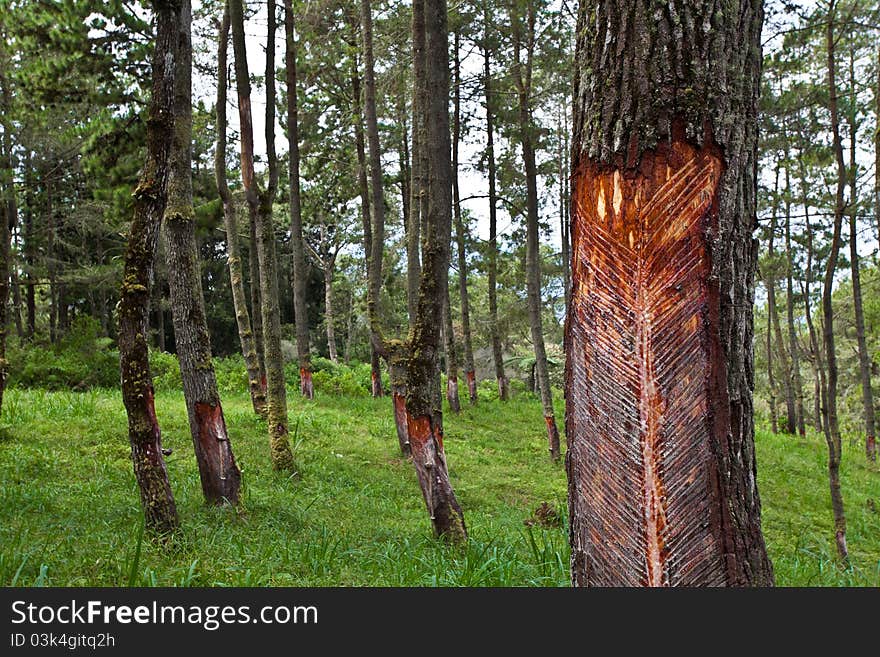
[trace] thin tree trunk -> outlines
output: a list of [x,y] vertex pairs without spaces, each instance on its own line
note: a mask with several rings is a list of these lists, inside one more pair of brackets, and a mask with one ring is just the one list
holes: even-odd
[[444,291],[441,291],[443,297],[442,304],[443,335],[445,348],[447,382],[446,397],[452,413],[459,413],[461,409],[458,386],[458,362],[455,342],[449,291],[447,278],[447,285]]
[[490,20],[487,13],[484,19],[483,49],[484,67],[484,88],[486,107],[487,157],[489,208],[488,278],[489,325],[495,372],[500,400],[505,401],[509,400],[508,381],[505,373],[502,348],[498,324],[497,291],[497,259],[498,255],[497,234],[497,214],[496,169],[494,149],[493,100],[491,85],[491,74],[490,53],[487,41],[490,29]]
[[853,298],[861,388],[865,429],[865,447],[866,457],[869,462],[876,462],[877,456],[874,403],[871,376],[871,357],[867,346],[860,274],[860,257],[858,250],[857,162],[856,157],[857,124],[856,111],[856,82],[854,68],[854,54],[850,49],[849,75],[850,91],[853,96],[850,101],[851,113],[849,120],[850,128],[849,188],[850,186],[849,240]]
[[[353,117],[358,165],[358,178],[361,206],[361,212],[363,228],[363,238],[368,284],[367,294],[369,299],[370,291],[373,232],[369,193],[369,183],[367,175],[367,162],[361,103],[361,79],[356,64],[352,74],[352,87],[354,107]],[[384,396],[381,380],[381,366],[378,354],[371,338],[370,344],[371,354],[370,360],[371,366],[371,393],[374,398]]]
[[[528,310],[531,335],[536,361],[535,365],[537,382],[540,393],[547,432],[549,453],[553,460],[560,458],[560,440],[555,418],[543,332],[542,317],[543,308],[541,278],[539,230],[539,218],[536,157],[533,142],[533,125],[531,111],[532,64],[535,34],[535,11],[533,3],[529,1],[526,20],[526,35],[522,34],[521,18],[511,9],[511,20],[513,29],[514,71],[518,94],[518,123],[527,188],[526,245],[526,271]],[[526,52],[526,61],[524,66],[521,58],[523,46]],[[526,40],[523,45],[523,35]]]
[[574,585],[685,586],[690,585],[769,586],[774,580],[762,533],[756,480],[752,398],[754,277],[757,255],[752,236],[756,206],[757,110],[761,64],[762,2],[753,0],[716,12],[714,4],[671,0],[659,8],[651,0],[603,0],[581,4],[575,65],[572,224],[572,299],[566,329],[566,414],[572,578]]
[[258,251],[257,218],[249,203],[247,203],[248,211],[248,230],[249,258],[248,262],[251,312],[250,316],[253,329],[254,344],[257,355],[257,362],[259,369],[259,380],[264,400],[267,386],[266,379],[265,352],[263,336],[262,307],[260,288],[260,272]]
[[790,173],[787,166],[785,177],[786,194],[785,201],[785,243],[786,265],[786,312],[790,354],[791,358],[792,385],[794,389],[795,412],[797,432],[801,437],[805,436],[804,402],[803,384],[800,368],[799,345],[794,318],[794,290],[793,279],[794,257],[791,239],[791,196]]
[[[5,50],[0,50],[0,110],[0,124],[3,130],[3,138],[0,144],[0,180],[3,206],[3,210],[0,214],[0,266],[0,413],[2,413],[2,405],[8,373],[8,363],[6,358],[7,336],[7,311],[10,287],[10,275],[13,269],[11,261],[11,244],[12,230],[18,219],[18,212],[14,180],[14,166],[12,152],[12,123],[7,119],[11,101],[11,95],[4,69],[7,63],[7,56]],[[20,315],[16,304],[15,309],[17,331],[21,334]],[[5,47],[5,34],[4,41],[0,48]]]
[[170,153],[164,225],[165,248],[175,340],[192,438],[204,496],[209,504],[237,503],[239,498],[240,472],[234,458],[220,399],[213,364],[201,281],[199,255],[195,232],[195,216],[192,193],[192,81],[191,0],[181,0],[175,77],[174,134]]
[[769,401],[771,425],[771,430],[773,434],[778,433],[778,419],[777,400],[778,396],[777,385],[775,379],[773,363],[773,354],[772,339],[773,335],[772,324],[772,317],[770,313],[771,294],[769,290],[773,289],[768,277],[765,284],[768,292],[766,338],[766,352],[768,383],[769,393],[770,397]]
[[294,31],[295,27],[292,0],[284,0],[285,13],[287,105],[287,127],[289,151],[289,185],[291,241],[293,277],[294,308],[296,324],[296,339],[297,353],[300,371],[300,389],[303,397],[311,400],[314,396],[310,356],[309,331],[307,308],[307,282],[308,270],[303,242],[300,190],[300,166],[297,91],[296,44]]
[[[564,302],[567,313],[571,295],[571,278],[570,221],[568,200],[570,195],[568,187],[569,172],[570,168],[568,158],[569,145],[568,140],[569,136],[568,115],[564,106],[562,110],[562,125],[559,130],[560,135],[559,158],[560,163],[559,176],[560,197],[559,201],[560,209],[561,254],[563,273]],[[566,103],[568,99],[567,93],[565,97]]]
[[289,443],[286,393],[282,351],[276,250],[272,211],[278,180],[277,160],[274,141],[275,107],[274,45],[276,22],[274,0],[269,3],[266,58],[265,78],[266,84],[266,137],[269,180],[265,192],[259,193],[254,173],[254,153],[250,85],[245,39],[243,0],[229,0],[241,131],[241,166],[244,190],[252,218],[256,225],[256,240],[259,275],[260,307],[263,332],[265,366],[266,370],[267,416],[272,464],[274,469],[295,471],[296,467]]
[[825,435],[829,453],[828,472],[835,531],[835,541],[840,558],[846,562],[848,555],[846,540],[846,520],[840,480],[841,440],[837,411],[837,394],[838,372],[835,344],[833,307],[832,302],[833,284],[841,241],[842,224],[845,207],[844,190],[846,183],[846,170],[841,142],[837,98],[834,23],[836,10],[836,0],[830,0],[826,31],[827,67],[829,97],[828,102],[833,139],[833,149],[837,165],[837,178],[833,232],[830,252],[826,266],[822,301],[824,324],[823,330],[827,375],[827,388],[824,411],[825,417]]
[[29,341],[33,341],[35,336],[36,306],[36,282],[34,274],[35,260],[35,248],[33,230],[33,210],[34,202],[32,190],[34,182],[34,173],[31,163],[31,153],[28,148],[25,155],[25,200],[24,223],[24,248],[26,271],[25,275],[26,281],[26,337]]
[[463,222],[460,198],[458,175],[459,161],[459,145],[461,130],[461,75],[460,52],[460,35],[457,29],[454,36],[453,95],[452,173],[453,208],[458,257],[460,306],[461,310],[462,338],[464,350],[464,369],[470,403],[477,403],[477,388],[470,322],[470,314],[468,286],[467,239],[466,229]]
[[230,277],[230,283],[239,339],[248,377],[249,391],[255,413],[263,418],[267,415],[266,398],[250,314],[247,305],[238,231],[237,208],[230,193],[226,177],[226,141],[227,119],[226,115],[228,42],[230,21],[228,5],[224,11],[219,31],[218,54],[218,91],[216,111],[217,142],[215,152],[215,178],[223,208],[227,250],[227,261]]
[[178,3],[155,0],[153,6],[156,23],[155,48],[152,63],[153,79],[147,126],[147,156],[140,180],[134,191],[134,215],[129,234],[119,306],[119,344],[123,401],[127,412],[131,456],[138,485],[147,528],[154,533],[168,533],[180,524],[164,461],[160,430],[154,406],[154,394],[148,356],[148,311],[151,283],[161,222],[165,208],[170,154],[174,133],[174,115],[175,63],[177,54],[180,7]]
[[410,214],[406,232],[407,254],[407,307],[410,324],[414,324],[417,308],[421,266],[421,224],[424,220],[426,193],[424,142],[426,128],[423,122],[423,109],[426,102],[424,80],[425,27],[424,2],[413,1],[412,6],[412,50],[413,70],[412,109],[413,118],[412,123],[411,172],[409,210]]
[[323,266],[324,282],[325,312],[324,317],[326,328],[326,335],[328,343],[329,358],[334,364],[338,362],[337,348],[334,327],[334,317],[335,319],[333,292],[333,279],[335,256],[331,256],[329,260]]
[[466,542],[467,536],[463,514],[450,483],[442,434],[442,412],[437,403],[439,368],[437,356],[441,315],[442,291],[447,284],[452,216],[449,114],[448,109],[449,85],[447,11],[446,0],[415,0],[424,3],[425,29],[424,76],[425,100],[422,118],[425,129],[424,153],[427,166],[426,190],[427,210],[424,217],[422,266],[415,322],[411,328],[411,340],[407,371],[407,391],[408,433],[416,472],[436,535],[455,543]]
[[[874,180],[874,217],[876,226],[878,243],[880,243],[880,125],[875,129],[874,136],[875,177]],[[874,93],[875,109],[875,120],[880,122],[880,45],[878,45],[876,59],[876,76]]]

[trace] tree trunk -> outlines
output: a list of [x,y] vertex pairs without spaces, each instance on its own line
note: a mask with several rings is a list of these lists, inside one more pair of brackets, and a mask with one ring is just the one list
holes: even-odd
[[237,503],[239,496],[240,472],[236,464],[226,426],[213,365],[201,281],[199,256],[195,233],[195,218],[192,193],[192,83],[191,0],[181,0],[175,75],[174,130],[170,153],[164,225],[165,248],[175,340],[192,438],[204,496],[210,504]]
[[566,405],[572,580],[575,585],[772,585],[773,576],[760,526],[760,503],[756,484],[752,392],[753,284],[757,253],[755,242],[757,111],[761,62],[762,2],[751,0],[719,14],[713,4],[672,0],[659,9],[649,0],[600,0],[596,6],[581,3],[575,64],[572,246],[573,290],[566,330]]
[[[564,302],[567,313],[571,295],[571,264],[570,233],[570,216],[568,200],[570,195],[568,184],[570,166],[568,161],[569,153],[569,137],[568,116],[564,107],[562,111],[563,119],[559,130],[560,138],[559,152],[558,156],[560,165],[559,176],[560,197],[559,201],[561,245],[561,255],[563,274]],[[567,93],[565,97],[566,103],[568,99]]]
[[837,178],[833,232],[831,246],[825,273],[822,302],[824,325],[823,330],[827,375],[827,388],[824,413],[826,418],[824,428],[829,454],[828,468],[830,489],[835,529],[835,541],[840,558],[845,561],[849,557],[846,542],[846,519],[840,481],[841,437],[837,413],[837,394],[838,372],[835,346],[834,319],[832,300],[833,286],[841,240],[842,224],[845,207],[844,190],[846,183],[846,170],[841,142],[837,99],[834,25],[836,9],[836,0],[830,0],[826,35],[828,89],[828,103],[833,139],[833,149],[837,165]]
[[391,341],[389,348],[389,375],[395,422],[401,453],[406,458],[412,457],[412,451],[409,439],[408,414],[406,405],[407,363],[409,352],[405,343],[401,341]]
[[26,270],[26,337],[29,341],[33,341],[35,336],[36,306],[36,282],[34,274],[35,260],[35,248],[33,230],[33,194],[31,190],[34,181],[30,150],[26,150],[25,159],[25,188],[24,235],[24,251]]
[[455,543],[466,542],[467,535],[462,511],[450,483],[443,444],[442,425],[442,411],[437,402],[439,365],[437,357],[441,316],[442,291],[447,283],[452,218],[450,141],[448,105],[449,87],[447,9],[445,0],[415,0],[424,3],[425,29],[424,74],[425,102],[421,119],[425,127],[424,153],[426,163],[426,212],[424,219],[422,266],[415,322],[410,329],[411,340],[407,371],[407,391],[408,433],[416,472],[436,535]]
[[119,306],[119,344],[123,401],[127,412],[131,455],[147,527],[153,533],[170,532],[180,523],[164,462],[160,431],[154,404],[154,394],[148,356],[149,297],[161,221],[165,209],[170,155],[174,134],[174,116],[175,62],[177,57],[180,10],[178,3],[155,0],[153,6],[156,22],[155,47],[152,64],[152,92],[148,110],[147,131],[147,156],[140,180],[134,191],[134,215],[129,234]]
[[499,393],[499,398],[503,401],[507,401],[509,396],[507,378],[505,373],[502,348],[498,324],[497,293],[497,258],[498,254],[497,235],[497,215],[496,170],[494,149],[493,100],[491,88],[491,76],[490,53],[487,40],[490,29],[490,20],[487,14],[484,18],[484,42],[483,47],[484,69],[484,88],[486,107],[487,157],[489,208],[488,280],[488,297],[490,333],[496,379]]
[[794,389],[795,414],[797,431],[800,436],[805,437],[804,400],[803,384],[800,367],[799,345],[794,317],[794,291],[793,278],[794,256],[791,239],[791,190],[789,169],[786,168],[785,184],[786,188],[785,213],[785,242],[786,264],[786,311],[792,379],[792,385]]
[[324,282],[325,312],[324,316],[326,328],[326,335],[328,343],[329,358],[332,362],[337,363],[338,358],[334,327],[334,322],[335,314],[334,309],[333,288],[332,284],[333,278],[335,257],[324,263]]
[[459,413],[461,409],[458,386],[458,366],[449,292],[447,278],[447,285],[442,294],[442,309],[443,333],[445,348],[447,382],[446,397],[452,413]]
[[[865,447],[866,457],[869,462],[876,462],[877,456],[874,403],[871,376],[871,357],[867,346],[860,274],[860,257],[858,251],[857,161],[856,156],[857,125],[855,93],[857,93],[854,66],[854,55],[851,49],[849,67],[850,81],[850,93],[854,96],[850,102],[851,114],[849,121],[850,127],[850,140],[849,184],[850,188],[849,227],[850,237],[849,242],[853,297],[861,388],[865,429]],[[880,114],[876,119],[880,122]]]
[[[274,47],[267,47],[265,72],[266,90],[266,138],[269,179],[266,191],[259,193],[254,173],[253,126],[251,112],[250,82],[245,41],[243,0],[229,0],[241,131],[241,166],[244,190],[252,218],[256,225],[256,241],[259,272],[260,309],[263,329],[264,357],[266,371],[267,415],[273,469],[295,471],[296,467],[289,443],[286,391],[281,346],[281,334],[276,249],[272,209],[278,181],[277,161],[274,142],[275,102]],[[274,44],[276,23],[274,0],[270,4],[268,13],[267,44]]]
[[266,386],[265,348],[263,339],[262,306],[260,288],[260,274],[258,250],[257,223],[256,213],[252,209],[251,204],[247,203],[248,208],[249,248],[249,258],[248,262],[250,291],[251,319],[253,328],[254,344],[257,355],[257,362],[259,369],[259,379],[263,398],[266,398]]
[[421,266],[420,250],[421,246],[421,224],[424,219],[426,196],[425,184],[426,179],[424,148],[425,128],[423,121],[423,108],[427,100],[425,96],[424,77],[425,25],[424,2],[412,2],[412,49],[413,71],[412,110],[413,117],[412,128],[411,168],[409,216],[406,233],[407,255],[407,307],[410,324],[414,324],[417,308]]
[[452,172],[453,207],[458,257],[460,305],[461,309],[462,339],[464,350],[464,369],[470,403],[477,403],[477,390],[470,321],[470,313],[468,287],[467,236],[461,209],[458,177],[459,157],[459,145],[461,129],[461,90],[460,35],[457,30],[454,37],[453,96]]
[[227,261],[230,277],[230,283],[239,339],[248,377],[249,391],[255,413],[262,417],[266,417],[266,397],[250,315],[247,306],[238,232],[237,209],[229,190],[226,177],[226,138],[227,122],[226,113],[227,91],[227,59],[230,18],[227,5],[224,12],[219,32],[218,53],[218,91],[216,111],[217,142],[215,152],[215,178],[223,208],[227,250]]
[[765,345],[766,349],[767,371],[768,378],[769,400],[771,427],[771,432],[774,434],[778,433],[778,415],[777,404],[778,394],[777,385],[775,379],[773,364],[773,354],[772,339],[773,335],[772,318],[770,312],[771,294],[770,290],[773,289],[768,277],[765,281],[768,293],[766,337]]
[[291,241],[293,277],[294,308],[296,324],[296,344],[300,373],[301,395],[309,400],[315,396],[311,368],[307,306],[307,282],[308,270],[303,242],[300,190],[300,168],[297,90],[296,45],[294,31],[294,16],[292,0],[285,0],[286,66],[287,98],[287,127],[289,151],[289,182]]
[[[11,241],[12,231],[17,222],[18,212],[14,182],[14,168],[12,152],[12,123],[7,119],[11,101],[11,95],[4,69],[0,71],[0,124],[3,130],[3,138],[0,147],[0,197],[2,198],[3,210],[0,214],[0,413],[2,413],[2,404],[8,372],[8,363],[6,357],[8,315],[7,314],[10,286],[10,275],[13,268],[11,261]],[[6,51],[0,51],[0,66],[5,67],[7,63]],[[16,305],[17,329],[21,335],[20,318]]]
[[[360,75],[355,65],[352,75],[352,86],[354,106],[354,123],[355,137],[358,165],[358,177],[363,228],[363,238],[367,275],[368,286],[367,295],[369,304],[370,288],[372,277],[372,252],[373,232],[369,193],[369,184],[367,174],[367,163],[361,104],[361,82]],[[378,353],[371,337],[371,393],[373,397],[381,397],[384,393],[381,382],[381,366]]]
[[[518,124],[525,173],[527,194],[526,235],[526,271],[528,310],[531,335],[536,361],[535,366],[537,383],[541,398],[544,418],[547,430],[549,454],[556,461],[560,456],[560,440],[555,418],[543,332],[542,317],[543,308],[541,278],[539,231],[539,218],[536,157],[533,142],[534,128],[531,113],[532,62],[535,36],[535,11],[533,2],[529,2],[526,20],[526,35],[522,34],[521,18],[511,9],[511,19],[513,31],[514,67],[518,96]],[[525,47],[526,63],[521,62],[521,50]],[[525,44],[521,41],[525,35]]]

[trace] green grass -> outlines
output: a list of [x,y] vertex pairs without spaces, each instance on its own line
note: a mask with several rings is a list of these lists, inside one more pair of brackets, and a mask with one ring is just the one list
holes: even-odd
[[[527,527],[524,522],[543,501],[565,514],[566,482],[562,465],[548,462],[539,400],[523,393],[507,405],[487,397],[457,417],[445,414],[446,446],[452,481],[464,511],[471,537],[466,549],[452,548],[433,538],[412,465],[399,457],[389,401],[320,395],[314,403],[291,399],[291,430],[301,478],[292,478],[270,470],[266,433],[245,395],[225,396],[224,409],[244,481],[242,503],[238,509],[204,507],[181,394],[158,393],[157,406],[165,446],[174,450],[167,463],[183,526],[166,545],[140,540],[141,512],[128,454],[125,412],[118,392],[97,390],[77,393],[13,389],[5,395],[0,440],[0,585],[101,586],[339,585],[372,586],[562,586],[568,585],[567,528]],[[845,450],[842,474],[849,526],[850,569],[839,568],[834,558],[823,441],[816,436],[805,440],[758,434],[758,463],[765,532],[780,585],[880,585],[880,514],[868,508],[868,497],[880,504],[880,473],[865,466],[858,447]]]

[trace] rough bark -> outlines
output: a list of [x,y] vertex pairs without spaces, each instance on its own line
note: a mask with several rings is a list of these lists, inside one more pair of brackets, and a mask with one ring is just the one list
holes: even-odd
[[[561,255],[563,275],[564,303],[567,311],[571,296],[571,274],[570,224],[569,205],[568,201],[570,194],[568,187],[569,170],[568,153],[569,149],[568,118],[567,112],[563,108],[562,113],[563,117],[558,130],[560,137],[558,156],[559,162],[559,185],[560,195],[559,202],[561,246]],[[568,98],[566,94],[566,103]]]
[[[518,97],[518,126],[526,181],[527,199],[526,224],[526,272],[528,311],[531,336],[536,360],[535,365],[536,376],[547,431],[549,452],[552,459],[557,460],[560,455],[559,433],[556,425],[543,332],[542,314],[543,310],[539,233],[539,217],[536,158],[534,143],[534,128],[531,111],[532,64],[535,41],[535,11],[533,2],[529,2],[525,19],[525,35],[522,29],[522,18],[511,8],[511,15],[514,55],[513,65]],[[525,63],[520,57],[525,49]]]
[[410,443],[408,430],[409,418],[406,405],[407,367],[407,362],[409,351],[405,341],[390,341],[388,352],[389,375],[396,430],[402,455],[408,458],[412,457],[412,451]]
[[454,37],[453,92],[452,174],[453,207],[459,276],[458,280],[464,357],[464,370],[470,404],[477,403],[477,390],[470,320],[470,312],[468,286],[467,234],[462,215],[458,178],[459,156],[459,146],[461,130],[461,84],[460,35],[457,30]]
[[260,273],[257,243],[257,218],[251,207],[250,203],[245,203],[248,207],[248,227],[249,233],[248,238],[249,252],[248,261],[251,319],[260,377],[260,384],[264,399],[266,394],[266,380],[265,353],[263,337],[260,286]]
[[325,262],[323,266],[324,289],[325,311],[324,317],[329,356],[330,360],[336,364],[338,361],[338,357],[334,326],[335,318],[335,312],[333,290],[333,280],[335,257]]
[[411,338],[407,369],[407,388],[408,434],[413,456],[413,462],[435,533],[452,542],[464,542],[467,537],[463,514],[450,483],[442,436],[442,411],[438,403],[439,364],[438,359],[442,291],[447,282],[452,219],[450,139],[448,106],[449,86],[447,11],[445,0],[415,0],[424,3],[425,29],[424,73],[425,101],[422,120],[425,126],[424,154],[426,162],[426,212],[424,218],[422,265],[415,321],[410,330]]
[[[281,332],[275,236],[272,218],[272,208],[278,184],[277,160],[274,142],[275,102],[275,82],[274,47],[267,48],[265,76],[266,88],[266,138],[269,181],[265,190],[260,192],[254,175],[254,149],[250,86],[244,28],[243,0],[229,0],[241,132],[241,165],[244,191],[255,227],[259,276],[260,308],[263,332],[267,401],[267,417],[272,465],[275,470],[296,470],[289,442],[286,392],[281,345]],[[268,13],[267,44],[274,44],[276,22],[274,0]]]
[[832,240],[824,277],[822,303],[824,324],[823,329],[825,356],[827,371],[827,389],[824,402],[824,427],[829,456],[828,465],[830,490],[835,530],[835,541],[839,557],[845,561],[848,556],[846,541],[846,519],[840,481],[841,437],[837,412],[837,396],[838,370],[835,344],[833,302],[833,287],[841,241],[842,225],[845,208],[844,191],[846,183],[846,168],[841,140],[836,81],[835,32],[836,1],[830,0],[826,30],[828,104],[833,140],[833,147],[837,168],[837,176]]
[[483,78],[486,109],[487,159],[489,209],[488,274],[488,290],[489,326],[496,380],[500,399],[505,402],[509,397],[507,377],[505,373],[502,348],[498,324],[497,291],[497,258],[498,254],[497,233],[497,213],[496,168],[494,148],[494,113],[493,104],[490,54],[487,40],[490,28],[490,20],[488,14],[484,19],[484,34],[483,55],[484,63]]
[[575,66],[572,244],[573,290],[566,330],[566,405],[572,580],[575,585],[772,585],[773,575],[761,531],[754,448],[752,355],[754,275],[757,253],[755,240],[757,116],[761,55],[762,2],[734,3],[670,1],[660,6],[646,0],[605,0],[581,5]]
[[311,400],[314,396],[314,388],[312,379],[307,308],[307,280],[308,270],[303,242],[300,189],[300,168],[297,90],[296,44],[294,30],[294,16],[292,0],[285,0],[286,68],[287,98],[287,129],[289,152],[289,181],[291,245],[292,255],[294,309],[296,325],[296,344],[300,375],[300,389],[303,397]]
[[175,76],[174,128],[169,161],[166,204],[163,217],[166,259],[175,341],[192,438],[204,496],[209,504],[238,503],[241,473],[236,464],[226,426],[213,365],[201,280],[192,191],[192,82],[191,0],[180,0],[180,16]]
[[230,21],[228,8],[226,6],[219,30],[218,53],[218,90],[216,110],[216,121],[217,139],[214,162],[216,183],[223,207],[224,225],[226,233],[227,259],[236,323],[242,352],[246,367],[250,395],[255,413],[264,418],[267,410],[265,391],[251,319],[247,306],[244,277],[238,233],[237,208],[228,187],[226,175],[226,141],[227,119],[226,115],[228,42]]
[[791,231],[791,196],[790,173],[786,167],[785,182],[786,191],[785,204],[785,225],[784,230],[786,265],[786,312],[792,381],[794,396],[796,427],[798,435],[805,437],[804,399],[803,384],[800,368],[800,351],[794,315],[794,286],[793,281],[794,253],[792,248]]
[[153,388],[148,356],[149,298],[161,222],[166,202],[166,186],[169,174],[169,155],[174,134],[174,114],[175,62],[177,57],[180,8],[177,3],[155,0],[153,10],[156,17],[156,33],[152,67],[152,87],[147,120],[147,156],[139,182],[134,191],[134,214],[125,255],[123,281],[120,294],[118,343],[120,355],[122,394],[127,414],[131,456],[148,530],[159,534],[171,531],[180,524],[164,461],[160,430],[155,411]]

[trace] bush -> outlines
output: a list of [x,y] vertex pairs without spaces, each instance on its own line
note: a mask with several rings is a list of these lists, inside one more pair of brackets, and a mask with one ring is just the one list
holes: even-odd
[[96,387],[119,387],[119,352],[112,348],[112,340],[100,336],[100,325],[97,320],[86,316],[75,318],[68,332],[57,346],[9,344],[7,355],[9,366],[8,386],[40,388],[51,390],[64,389],[83,390]]

